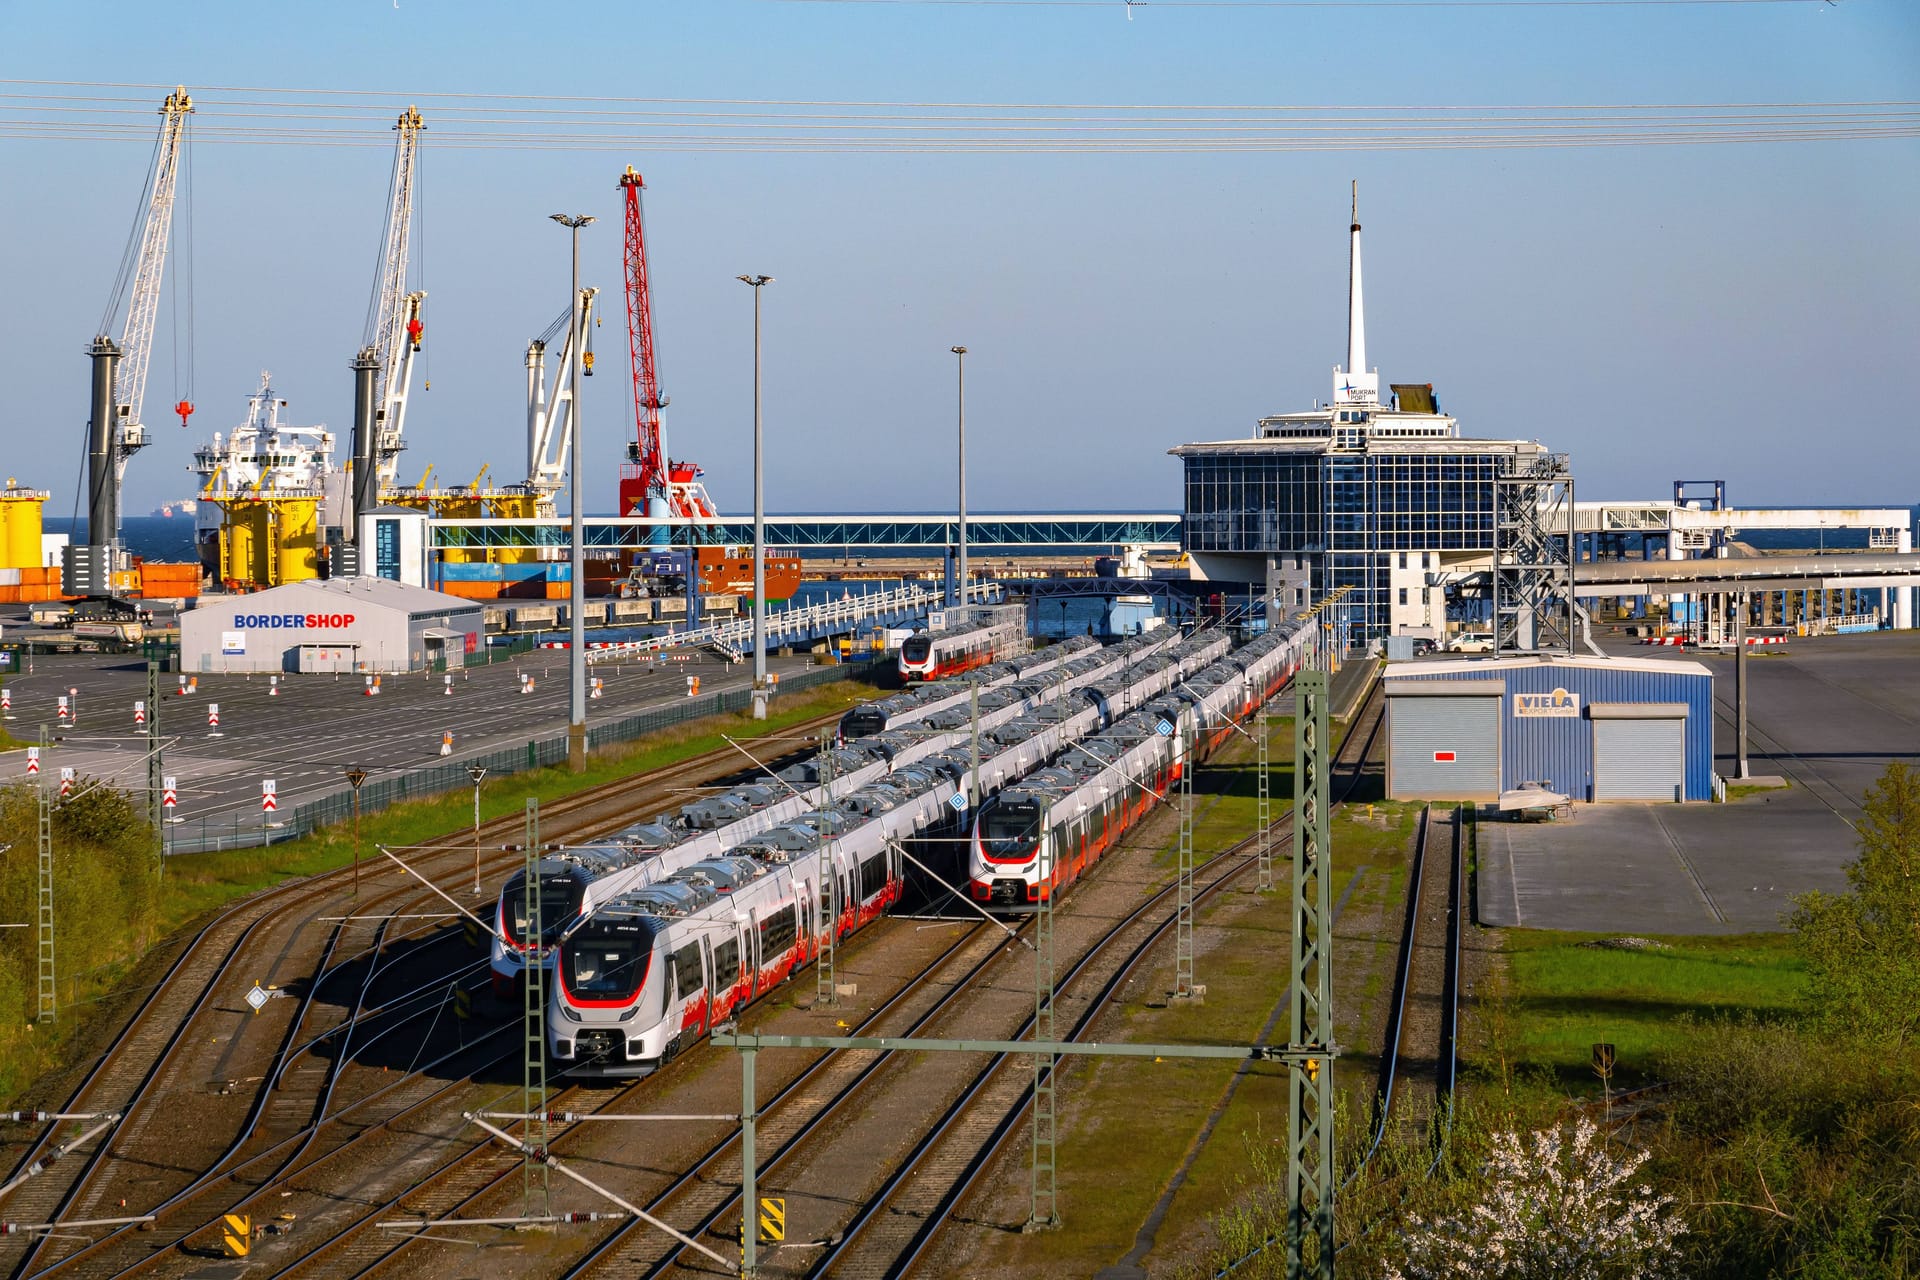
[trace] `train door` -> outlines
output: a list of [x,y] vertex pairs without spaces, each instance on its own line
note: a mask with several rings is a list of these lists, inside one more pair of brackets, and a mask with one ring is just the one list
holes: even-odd
[[761,974],[764,961],[762,954],[762,934],[759,924],[759,912],[755,909],[749,909],[745,922],[746,926],[742,957],[746,960],[749,978],[748,999],[752,999],[761,992]]
[[703,934],[699,946],[700,959],[705,980],[706,993],[705,1010],[701,1030],[703,1037],[710,1032],[714,1019],[714,1012],[719,986],[711,937]]

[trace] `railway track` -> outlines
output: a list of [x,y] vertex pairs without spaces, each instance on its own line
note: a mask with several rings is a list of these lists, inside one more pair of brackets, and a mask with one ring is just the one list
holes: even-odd
[[[354,1029],[364,1015],[389,1020],[433,1006],[471,959],[450,963],[443,954],[459,935],[435,925],[382,926],[367,947],[343,946],[347,921],[317,933],[313,928],[326,913],[405,916],[438,901],[412,881],[374,891],[371,897],[355,896],[355,872],[343,869],[265,890],[221,913],[192,936],[61,1110],[68,1112],[118,1112],[124,1119],[88,1156],[72,1156],[15,1189],[4,1205],[10,1221],[52,1222],[92,1215],[94,1206],[113,1204],[115,1218],[153,1211],[161,1218],[150,1230],[119,1229],[91,1242],[48,1232],[0,1244],[0,1266],[11,1278],[50,1273],[100,1275],[117,1271],[101,1257],[110,1245],[150,1257],[163,1241],[186,1241],[208,1221],[181,1232],[172,1219],[195,1218],[213,1181],[242,1185],[224,1175],[324,1123],[328,1104],[342,1086]],[[729,747],[650,773],[642,784],[619,779],[556,801],[542,810],[542,838],[576,839],[658,813],[683,788],[738,771],[739,757]],[[285,1023],[263,1053],[261,1026],[229,1005],[251,982],[276,983],[275,974],[308,984],[296,1012],[280,1013],[281,1000],[269,1001],[267,1016]],[[404,944],[414,965],[428,964],[434,976],[371,1010],[360,1008],[381,968],[378,953]],[[315,997],[345,966],[364,960],[370,965],[366,989],[346,1004],[347,1014],[301,1039],[302,1024],[320,1015]],[[410,861],[427,878],[456,885],[473,872],[473,840],[423,848]],[[496,880],[523,861],[499,846],[520,834],[523,821],[514,815],[480,825],[481,875]],[[281,1060],[290,1047],[309,1054],[324,1043],[338,1043],[333,1065],[303,1082]],[[46,1158],[60,1137],[57,1126],[44,1132],[17,1164],[15,1174]],[[234,1022],[252,1032],[243,1058]],[[795,728],[822,728],[836,718],[826,714]]]

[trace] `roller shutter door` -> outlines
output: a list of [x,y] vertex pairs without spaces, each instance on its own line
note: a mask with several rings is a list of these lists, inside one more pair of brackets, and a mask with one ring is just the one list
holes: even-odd
[[1489,688],[1488,694],[1390,697],[1389,787],[1394,799],[1454,799],[1497,800],[1500,789],[1500,713],[1503,701],[1500,686]]
[[1610,719],[1594,719],[1594,795],[1596,800],[1676,801],[1684,796],[1685,765],[1684,752],[1685,720],[1680,718]]

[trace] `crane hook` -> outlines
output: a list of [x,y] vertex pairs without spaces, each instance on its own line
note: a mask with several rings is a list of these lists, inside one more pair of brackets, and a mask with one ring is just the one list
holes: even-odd
[[174,407],[174,412],[180,417],[182,429],[188,427],[188,419],[195,410],[195,406],[188,400],[183,398]]

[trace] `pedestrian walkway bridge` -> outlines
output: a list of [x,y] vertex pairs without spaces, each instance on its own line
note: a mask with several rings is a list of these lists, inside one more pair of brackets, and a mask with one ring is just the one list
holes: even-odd
[[[1083,556],[1117,555],[1130,546],[1152,551],[1177,551],[1180,546],[1180,514],[1046,514],[969,515],[966,522],[969,551],[1003,555],[1063,553]],[[768,546],[818,555],[858,556],[927,555],[958,544],[958,519],[951,515],[882,514],[878,515],[783,515],[766,519]],[[637,549],[657,544],[752,545],[753,521],[732,516],[711,524],[696,524],[680,519],[589,517],[583,523],[587,549]],[[565,517],[530,519],[435,518],[429,521],[431,545],[435,552],[453,550],[566,549],[570,547],[570,523]]]

